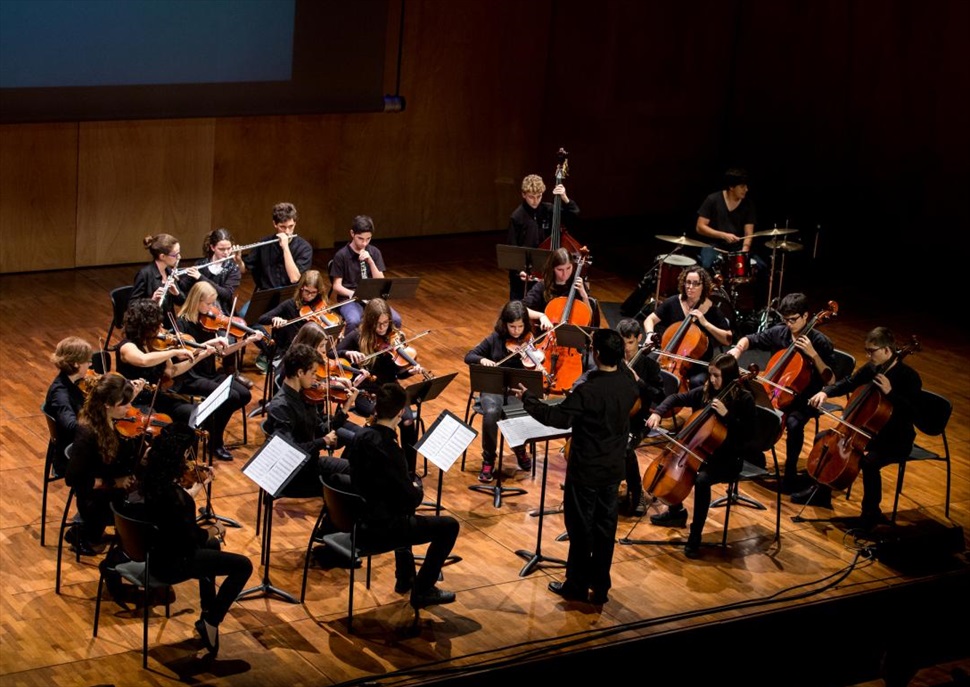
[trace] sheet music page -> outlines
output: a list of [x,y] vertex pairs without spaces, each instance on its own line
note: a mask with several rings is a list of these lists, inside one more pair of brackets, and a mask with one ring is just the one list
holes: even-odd
[[536,440],[558,438],[571,435],[571,429],[564,429],[547,426],[530,416],[526,416],[505,419],[498,422],[498,427],[510,447],[514,448],[524,445],[527,441]]
[[462,422],[450,411],[444,410],[415,446],[416,450],[424,456],[441,470],[447,471],[475,439],[478,432]]
[[285,485],[287,481],[301,466],[310,455],[291,444],[278,435],[274,435],[261,449],[255,453],[249,463],[244,466],[243,472],[266,492],[275,496]]
[[195,419],[195,428],[202,424],[217,408],[227,401],[230,395],[230,388],[233,376],[229,375],[224,379],[222,383],[205,398],[198,406]]

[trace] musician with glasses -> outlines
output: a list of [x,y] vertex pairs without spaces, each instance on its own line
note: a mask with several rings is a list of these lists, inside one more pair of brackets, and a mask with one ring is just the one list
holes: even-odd
[[[177,238],[169,234],[146,235],[143,240],[144,247],[150,252],[153,261],[139,270],[135,277],[130,299],[149,298],[161,306],[164,317],[165,326],[168,327],[168,313],[174,312],[174,307],[184,303],[186,291],[181,288],[178,277],[174,273],[181,257],[180,244]],[[193,280],[198,278],[199,274],[197,269],[186,270],[186,275]]]
[[[705,351],[697,360],[706,363],[713,359],[715,345],[726,346],[730,345],[733,338],[731,324],[710,298],[713,282],[707,270],[699,266],[690,266],[682,271],[678,280],[678,294],[666,298],[644,321],[644,330],[648,339],[658,335],[662,336],[666,329],[672,327],[677,328],[687,318],[693,318],[693,322],[708,338],[708,345]],[[686,369],[689,388],[695,388],[703,385],[707,378],[707,365],[692,363]],[[666,361],[662,354],[658,359],[663,368]],[[658,345],[662,339],[656,339]]]
[[[862,472],[863,494],[861,505],[861,526],[867,530],[885,521],[880,506],[882,495],[881,469],[891,463],[905,459],[912,450],[916,434],[914,424],[920,401],[922,381],[918,372],[903,362],[899,356],[893,331],[885,327],[876,327],[867,334],[864,345],[868,362],[849,377],[826,387],[811,397],[807,403],[814,408],[820,408],[829,397],[847,395],[866,384],[872,383],[891,405],[891,414],[881,429],[868,443],[860,463]],[[792,495],[793,502],[822,503],[831,502],[831,487],[819,484],[809,502],[810,493]]]
[[[804,444],[804,427],[809,420],[818,416],[818,410],[809,404],[808,400],[833,379],[832,367],[835,359],[833,342],[816,328],[808,329],[810,317],[807,297],[802,293],[793,293],[784,297],[779,304],[779,312],[783,319],[783,323],[743,337],[727,352],[739,359],[744,352],[749,349],[768,351],[773,354],[785,350],[792,344],[809,365],[810,379],[804,390],[796,394],[790,405],[785,410],[786,456],[781,492],[790,494],[799,489],[798,463]],[[814,505],[830,507],[830,503],[820,498],[812,500]],[[792,501],[798,503],[793,495]]]
[[[386,267],[380,250],[371,243],[374,232],[374,223],[372,218],[366,215],[359,215],[354,218],[350,231],[350,241],[335,253],[329,271],[333,291],[337,294],[337,301],[341,303],[340,313],[345,323],[344,335],[348,335],[360,325],[365,305],[355,299],[355,292],[362,279],[383,279]],[[395,328],[401,328],[401,316],[392,308],[391,314]]]
[[[321,272],[315,269],[309,269],[301,275],[297,290],[292,298],[280,302],[280,304],[260,316],[257,328],[265,332],[266,325],[271,325],[276,357],[281,357],[289,347],[300,329],[310,318],[294,322],[290,322],[300,317],[301,309],[308,308],[313,312],[326,308],[328,304],[324,294],[326,285]],[[339,323],[339,319],[334,312],[322,314],[321,317],[332,318],[334,323]]]

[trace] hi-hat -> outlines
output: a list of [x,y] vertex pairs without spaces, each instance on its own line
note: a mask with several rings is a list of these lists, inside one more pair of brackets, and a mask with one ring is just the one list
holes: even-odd
[[787,252],[792,252],[804,249],[803,245],[797,242],[782,240],[772,240],[765,243],[768,248],[775,249]]
[[787,228],[777,228],[777,227],[769,230],[753,233],[749,236],[753,238],[762,237],[774,237],[796,233],[799,230]]
[[664,235],[656,235],[656,238],[660,240],[684,246],[701,247],[709,247],[709,244],[693,239],[688,238],[684,235],[680,236]]

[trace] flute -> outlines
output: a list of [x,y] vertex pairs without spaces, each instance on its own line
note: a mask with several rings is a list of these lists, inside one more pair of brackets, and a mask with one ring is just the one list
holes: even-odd
[[[174,273],[176,277],[180,277],[187,273],[189,269],[200,269],[212,265],[219,264],[225,261],[233,259],[235,254],[263,246],[278,242],[278,238],[274,238],[263,241],[234,248],[228,256],[192,266],[188,268],[176,269]],[[296,234],[291,234],[289,240],[298,235]]]

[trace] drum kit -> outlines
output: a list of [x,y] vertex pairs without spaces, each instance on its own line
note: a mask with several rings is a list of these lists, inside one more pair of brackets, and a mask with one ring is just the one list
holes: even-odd
[[[755,277],[753,269],[754,261],[748,253],[727,251],[713,246],[718,254],[711,271],[717,285],[710,297],[733,323],[750,316],[755,307],[753,291]],[[755,316],[757,331],[762,331],[779,319],[776,312],[772,307],[776,270],[778,265],[778,276],[777,291],[781,293],[785,264],[785,258],[788,253],[803,250],[803,245],[788,239],[797,232],[796,228],[777,228],[753,233],[750,238],[769,238],[765,246],[771,250],[767,306]],[[712,248],[711,244],[682,235],[656,235],[657,239],[678,246],[670,252],[657,258],[652,272],[656,272],[656,288],[653,303],[658,304],[664,298],[677,293],[679,276],[684,270],[697,264],[696,260],[678,253],[683,247]],[[776,259],[779,252],[781,256],[780,261]]]

